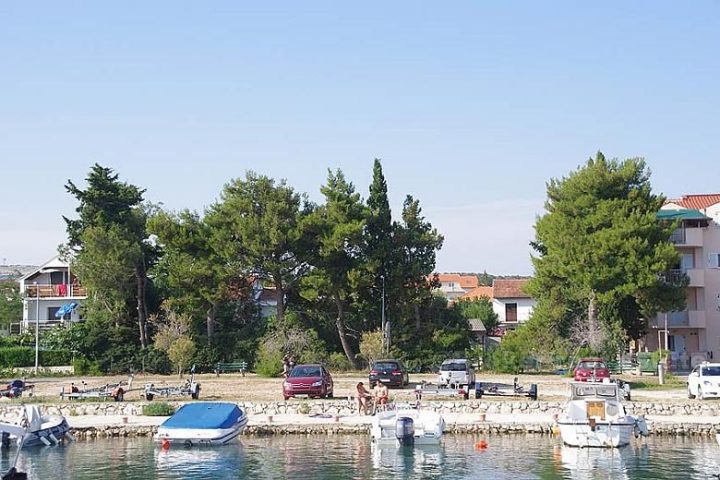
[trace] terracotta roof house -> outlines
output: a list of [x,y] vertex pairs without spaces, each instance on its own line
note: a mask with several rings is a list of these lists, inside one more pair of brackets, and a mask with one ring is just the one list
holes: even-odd
[[489,299],[493,297],[493,286],[480,286],[472,290],[471,290],[461,297],[460,298],[473,300],[478,298],[485,297]]
[[696,210],[713,219],[716,223],[720,223],[720,194],[695,194],[691,195],[685,195],[677,199],[668,199],[663,207],[661,211],[670,209],[675,210],[683,209]]
[[474,289],[478,287],[478,278],[474,275],[444,274],[438,274],[438,278],[440,283],[439,291],[443,293],[449,300],[453,300],[462,296]]

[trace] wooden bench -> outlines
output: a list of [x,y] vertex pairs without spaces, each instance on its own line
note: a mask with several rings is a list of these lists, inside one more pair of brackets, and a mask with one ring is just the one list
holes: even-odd
[[220,363],[220,362],[216,364],[216,368],[215,371],[217,377],[220,373],[235,372],[240,372],[244,378],[247,368],[247,362],[243,361],[237,361],[239,362]]

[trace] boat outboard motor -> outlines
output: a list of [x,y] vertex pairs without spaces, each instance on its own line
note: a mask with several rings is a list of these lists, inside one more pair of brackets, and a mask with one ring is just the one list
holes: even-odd
[[414,422],[412,418],[406,417],[400,417],[396,419],[396,423],[395,434],[397,439],[401,445],[414,445]]

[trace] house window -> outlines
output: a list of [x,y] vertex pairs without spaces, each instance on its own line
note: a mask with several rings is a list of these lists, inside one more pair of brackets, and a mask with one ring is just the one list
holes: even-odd
[[708,259],[708,264],[709,268],[720,268],[720,253],[710,253]]
[[517,304],[515,303],[509,303],[505,305],[505,321],[508,322],[517,322]]
[[64,280],[64,272],[60,272],[54,271],[55,272],[50,272],[50,283],[53,285],[57,285],[65,283]]
[[[48,310],[48,315],[47,320],[57,320],[56,316],[55,316],[60,307],[49,307]],[[63,320],[70,320],[70,313],[67,313],[63,318]]]

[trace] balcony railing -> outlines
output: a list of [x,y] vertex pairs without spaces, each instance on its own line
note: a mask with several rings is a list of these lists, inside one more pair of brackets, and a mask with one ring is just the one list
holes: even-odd
[[684,244],[686,236],[685,235],[685,229],[683,228],[678,228],[672,233],[670,237],[670,241],[675,244]]
[[[667,328],[679,327],[702,328],[707,328],[705,312],[701,310],[686,310],[682,311],[667,312]],[[662,329],[665,327],[666,323],[665,313],[661,313],[649,321],[649,326],[652,327]]]
[[70,297],[87,297],[87,292],[84,286],[73,284],[36,284],[31,285],[27,285],[25,291],[25,298],[31,298]]

